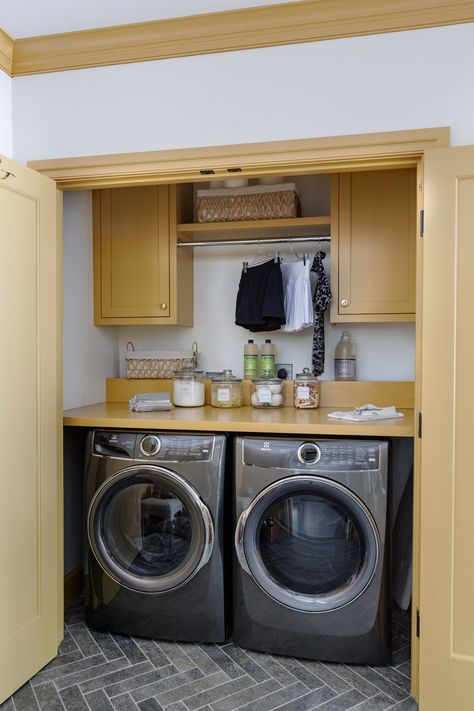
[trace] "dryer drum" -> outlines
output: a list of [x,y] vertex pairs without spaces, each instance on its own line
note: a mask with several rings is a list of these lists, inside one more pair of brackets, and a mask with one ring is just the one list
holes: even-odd
[[161,593],[176,589],[189,581],[208,561],[212,552],[214,532],[211,515],[194,487],[174,472],[160,466],[143,465],[124,469],[107,479],[96,492],[91,502],[88,514],[87,529],[90,547],[101,568],[115,581],[128,589],[146,593]]
[[240,565],[257,583],[266,594],[287,607],[304,612],[323,613],[343,607],[353,602],[365,591],[373,578],[379,561],[380,540],[376,525],[371,514],[363,502],[352,492],[340,483],[318,476],[292,476],[275,482],[262,491],[241,515],[237,524],[235,546]]

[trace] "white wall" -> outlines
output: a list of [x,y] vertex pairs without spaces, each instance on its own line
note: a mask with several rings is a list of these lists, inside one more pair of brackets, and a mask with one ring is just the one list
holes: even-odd
[[8,157],[12,157],[12,79],[0,69],[0,153]]
[[93,325],[92,225],[92,208],[90,191],[78,191],[64,194],[64,408],[70,408],[103,401],[105,397],[105,378],[117,373],[117,329],[98,328]]
[[474,57],[474,23],[461,25],[320,42],[21,77],[13,79],[14,156],[21,160],[272,140],[451,125],[453,144],[474,143],[474,94],[472,90]]

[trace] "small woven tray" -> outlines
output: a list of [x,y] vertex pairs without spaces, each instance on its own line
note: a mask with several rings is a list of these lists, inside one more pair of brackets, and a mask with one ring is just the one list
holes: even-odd
[[167,379],[172,378],[175,371],[187,367],[191,367],[196,368],[198,359],[198,347],[197,342],[194,342],[191,351],[135,351],[133,343],[130,340],[127,344],[127,348],[125,356],[125,374],[127,379]]

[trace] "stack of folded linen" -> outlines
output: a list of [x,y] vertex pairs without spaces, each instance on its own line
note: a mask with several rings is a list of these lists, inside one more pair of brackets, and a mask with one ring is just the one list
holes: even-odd
[[147,393],[137,394],[129,400],[129,410],[137,412],[162,411],[171,410],[171,402],[170,395],[167,391],[163,393]]

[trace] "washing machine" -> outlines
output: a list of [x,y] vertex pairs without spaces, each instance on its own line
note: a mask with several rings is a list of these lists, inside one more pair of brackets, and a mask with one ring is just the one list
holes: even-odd
[[340,439],[294,439],[239,437],[235,443],[235,509],[234,614],[233,640],[242,647],[272,653],[326,661],[356,664],[388,664],[391,660],[390,597],[387,533],[388,442]]
[[86,538],[86,621],[89,626],[117,633],[171,640],[206,642],[223,642],[226,637],[226,624],[223,522],[226,437],[222,435],[184,433],[95,430],[89,433],[87,441],[85,482]]

